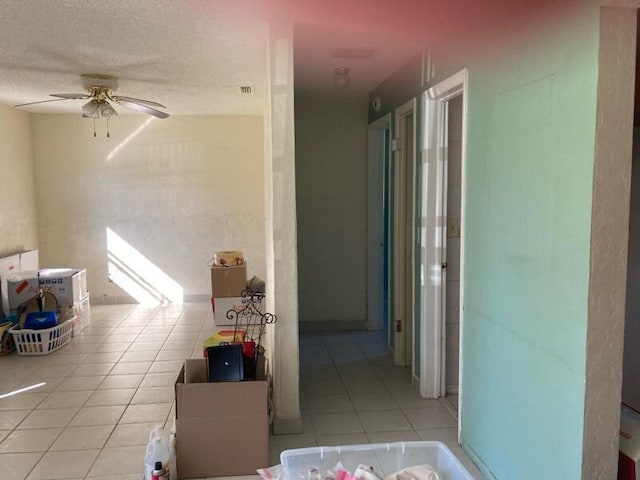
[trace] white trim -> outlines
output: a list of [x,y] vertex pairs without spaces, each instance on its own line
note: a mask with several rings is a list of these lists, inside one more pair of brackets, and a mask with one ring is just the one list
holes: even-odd
[[420,212],[421,226],[421,284],[420,307],[421,330],[420,371],[420,392],[423,397],[436,398],[441,397],[442,385],[441,375],[442,357],[442,306],[441,298],[438,293],[442,286],[441,252],[439,248],[440,241],[436,232],[439,228],[437,211],[431,210],[432,203],[437,205],[441,181],[438,170],[441,155],[439,153],[442,135],[443,115],[443,103],[429,99],[426,92],[423,99],[422,173],[422,188]]
[[459,276],[460,280],[459,295],[459,372],[458,376],[459,380],[458,403],[458,441],[461,442],[462,420],[463,396],[464,391],[463,376],[463,361],[464,321],[464,306],[463,301],[464,297],[465,279],[465,234],[464,229],[466,225],[466,190],[467,186],[466,175],[467,153],[467,140],[468,96],[468,70],[464,68],[462,81],[463,87],[462,139],[461,146],[461,205],[460,228],[460,271]]
[[[442,163],[442,141],[446,126],[446,102],[463,93],[462,150],[461,173],[461,234],[460,257],[460,350],[459,373],[459,405],[458,412],[462,412],[463,398],[463,360],[464,304],[463,306],[465,251],[464,233],[466,206],[465,194],[466,184],[466,144],[468,97],[468,71],[464,69],[423,93],[423,143],[422,147],[423,197],[421,208],[422,228],[426,230],[442,227],[429,220],[427,213],[427,198],[437,199],[444,187],[439,183],[446,179],[446,173],[437,170]],[[446,253],[445,249],[438,249],[434,236],[431,244],[428,239],[423,242],[421,256],[423,288],[421,299],[421,361],[420,392],[423,397],[434,398],[444,396],[445,390],[443,370],[445,366],[444,330],[444,298],[437,293],[437,267]],[[458,436],[461,430],[461,417],[459,413],[458,424]],[[432,287],[429,300],[427,293]],[[443,291],[446,285],[440,283]],[[433,191],[434,187],[438,192]]]
[[[394,362],[398,365],[408,365],[407,359],[409,354],[412,360],[413,350],[407,346],[407,341],[408,328],[411,328],[411,339],[413,339],[415,315],[412,304],[410,317],[405,310],[403,321],[403,331],[397,334],[395,326],[397,318],[398,298],[401,298],[404,305],[406,296],[406,289],[410,288],[413,293],[412,297],[415,302],[415,250],[415,224],[414,220],[416,210],[415,193],[416,154],[417,114],[417,98],[413,98],[395,109],[394,141],[398,138],[401,127],[401,120],[409,114],[413,114],[412,131],[413,139],[410,160],[413,166],[412,170],[413,174],[411,181],[414,187],[413,204],[413,215],[411,221],[411,251],[409,257],[404,250],[404,241],[401,246],[397,241],[394,241],[393,255],[393,267],[394,273],[392,311],[390,326],[394,333]],[[393,157],[394,187],[393,205],[394,219],[393,226],[394,240],[397,238],[397,220],[399,208],[404,213],[403,209],[404,201],[399,203],[399,171],[407,166],[400,163],[401,154],[400,150],[396,149]],[[410,285],[406,285],[403,279],[398,279],[396,259],[404,257],[411,259],[410,271],[412,272]],[[413,321],[408,322],[409,318]]]
[[430,100],[446,101],[463,93],[466,88],[466,83],[468,79],[468,71],[464,69],[429,89],[425,93]]
[[[383,280],[381,273],[383,268],[383,256],[376,254],[381,254],[380,242],[384,243],[384,232],[383,203],[384,187],[383,183],[385,163],[384,158],[372,157],[371,146],[371,138],[375,133],[382,134],[388,129],[391,135],[391,112],[368,125],[367,184],[367,315],[365,328],[369,330],[379,330],[383,328]],[[376,193],[381,205],[375,203],[371,189],[377,185],[381,188]],[[391,159],[391,142],[388,143],[386,152]],[[371,231],[372,223],[376,232]],[[375,254],[370,250],[375,249]]]

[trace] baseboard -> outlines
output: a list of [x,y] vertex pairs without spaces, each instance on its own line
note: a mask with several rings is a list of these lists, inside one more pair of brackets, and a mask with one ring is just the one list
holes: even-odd
[[478,469],[485,477],[485,480],[496,480],[496,478],[486,465],[484,463],[481,458],[476,452],[470,444],[463,440],[460,445],[468,456]]
[[281,418],[276,416],[273,421],[272,430],[273,435],[281,435],[298,434],[303,433],[303,424],[301,416],[293,418]]
[[438,398],[440,404],[457,420],[455,421],[459,421],[459,413],[455,407],[447,401],[445,397]]
[[[109,305],[132,304],[138,304],[139,302],[135,298],[125,295],[123,296],[112,296],[94,297],[90,297],[90,303],[93,305]],[[210,303],[211,299],[210,295],[202,294],[196,294],[192,295],[185,295],[183,299],[183,303]]]
[[190,295],[185,295],[183,301],[186,303],[210,303],[211,301],[211,296],[206,294],[194,294]]
[[299,321],[299,333],[306,333],[329,332],[344,331],[359,331],[366,330],[366,320],[327,320],[325,321]]
[[132,304],[138,304],[134,297],[128,296],[104,296],[100,297],[90,297],[90,305],[109,305]]

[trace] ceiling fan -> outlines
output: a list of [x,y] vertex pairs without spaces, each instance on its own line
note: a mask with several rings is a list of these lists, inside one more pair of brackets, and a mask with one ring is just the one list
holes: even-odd
[[[14,106],[18,107],[67,100],[76,100],[89,99],[89,101],[81,107],[81,114],[83,118],[91,118],[95,121],[101,117],[108,119],[113,116],[118,114],[110,102],[162,119],[169,117],[168,113],[159,110],[156,108],[167,108],[163,105],[153,101],[123,96],[113,95],[118,87],[118,78],[114,76],[95,74],[82,74],[81,78],[83,87],[89,93],[67,93],[49,94],[56,99],[25,103]],[[111,136],[107,130],[107,137]],[[94,127],[94,137],[96,136]]]

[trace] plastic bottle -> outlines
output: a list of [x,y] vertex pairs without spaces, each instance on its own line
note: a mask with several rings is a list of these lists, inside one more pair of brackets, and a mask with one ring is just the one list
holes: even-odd
[[162,461],[156,461],[154,467],[154,469],[151,474],[151,480],[163,480],[165,479],[165,475],[166,473],[162,465]]
[[[169,434],[163,430],[161,426],[156,426],[151,431],[145,457],[145,480],[151,480],[156,463],[159,462],[163,465],[169,466],[170,459],[169,442]],[[165,480],[170,474],[173,478],[177,478],[173,472],[167,472],[165,468],[165,477],[161,477],[161,480]]]

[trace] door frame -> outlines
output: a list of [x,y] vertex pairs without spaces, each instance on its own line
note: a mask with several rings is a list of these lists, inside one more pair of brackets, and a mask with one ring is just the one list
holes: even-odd
[[445,395],[446,341],[446,269],[442,267],[446,259],[446,203],[447,181],[447,118],[448,100],[463,94],[461,165],[461,206],[460,223],[461,227],[460,264],[460,283],[459,390],[459,418],[463,402],[463,354],[464,311],[462,302],[464,289],[464,244],[466,167],[466,140],[468,97],[468,70],[464,69],[424,92],[422,96],[422,122],[423,130],[421,150],[422,172],[422,190],[420,210],[421,228],[425,234],[421,240],[421,282],[420,315],[421,322],[420,377],[420,394],[427,398],[437,398]]
[[[388,159],[392,159],[391,140],[391,112],[368,125],[367,182],[368,221],[367,222],[367,317],[365,325],[366,330],[382,330],[385,324],[383,316],[384,290],[383,279],[384,248],[389,248],[384,237],[384,222],[389,220],[384,218],[385,172],[385,154]],[[386,149],[374,151],[378,139],[373,136],[381,134],[387,141],[384,145]],[[388,137],[384,134],[387,130],[389,133]],[[391,291],[387,287],[387,292]]]
[[[392,211],[393,215],[393,290],[391,308],[393,321],[388,326],[394,337],[394,343],[393,356],[395,364],[405,366],[412,362],[413,354],[412,350],[413,342],[414,323],[416,319],[414,306],[416,293],[415,284],[415,233],[416,193],[417,123],[417,99],[414,97],[394,110],[394,125],[393,156],[394,162],[393,169],[394,177],[393,181],[394,187]],[[410,229],[404,224],[403,242],[397,241],[399,232],[398,217],[404,213],[406,194],[405,187],[400,185],[400,180],[403,176],[406,165],[400,160],[404,159],[407,163],[411,163],[411,178],[407,178],[407,185],[410,181],[413,187],[412,204],[412,211]],[[403,156],[400,143],[400,136],[403,131],[402,121],[409,115],[413,115],[412,130],[412,147],[409,155]],[[405,278],[398,274],[399,267],[397,262],[399,258],[409,259],[410,283],[406,284]],[[406,236],[407,231],[411,232],[410,252],[405,252]],[[406,298],[407,288],[411,292],[412,302],[406,312]],[[405,307],[403,318],[398,318],[399,300]],[[397,320],[401,320],[401,332],[397,331]]]

